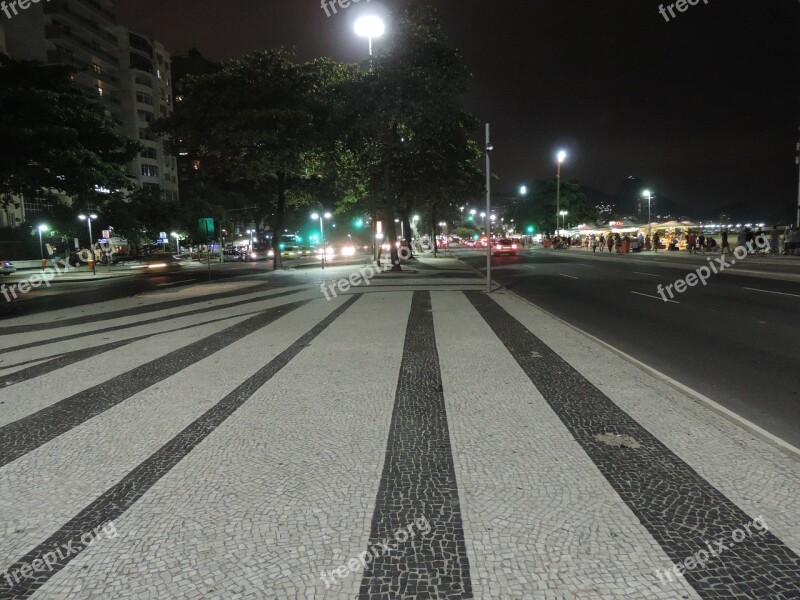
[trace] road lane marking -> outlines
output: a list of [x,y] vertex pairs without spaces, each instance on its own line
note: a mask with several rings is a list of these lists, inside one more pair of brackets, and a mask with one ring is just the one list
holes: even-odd
[[680,304],[680,302],[672,300],[666,300],[662,297],[648,294],[646,294],[634,291],[631,291],[632,294],[634,294],[650,298],[660,300],[658,301]]
[[191,279],[187,280],[183,280],[175,282],[170,282],[158,284],[157,285],[156,287],[170,286],[174,285],[178,285],[184,283],[193,282],[196,280],[194,279]]
[[663,276],[659,275],[646,273],[642,272],[634,272],[632,273],[643,275],[652,277],[663,278]]
[[570,278],[576,280],[577,280],[580,278],[569,275],[563,274],[559,274],[560,276]]
[[744,287],[743,289],[753,291],[772,294],[789,296],[796,297],[800,298],[800,295],[796,294],[787,293],[768,290],[764,290],[755,288]]

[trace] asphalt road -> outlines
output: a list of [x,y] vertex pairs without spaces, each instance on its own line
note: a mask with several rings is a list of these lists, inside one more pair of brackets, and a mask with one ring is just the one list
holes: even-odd
[[[42,286],[14,298],[9,294],[10,301],[0,294],[0,324],[4,318],[43,313],[52,310],[77,307],[94,303],[130,297],[146,292],[213,281],[221,281],[233,278],[256,277],[272,271],[272,260],[246,263],[238,262],[211,265],[211,269],[197,262],[185,264],[182,268],[170,272],[154,273],[136,273],[124,277],[102,278],[92,281],[91,271],[84,269],[78,281],[68,277],[54,277],[49,287]],[[284,259],[284,267],[301,270],[305,268],[314,269],[319,267],[320,261],[315,256],[296,259]],[[25,280],[38,271],[18,271],[10,277],[0,277],[0,283],[9,286]],[[363,254],[349,259],[336,258],[331,260],[330,265],[359,264],[363,261]],[[104,275],[106,267],[99,266],[98,273]]]
[[[706,263],[706,257],[597,254],[576,250],[548,250],[536,248],[519,256],[494,257],[492,279],[558,317],[708,397],[795,446],[800,447],[800,260],[749,257],[736,266],[711,277],[706,286],[698,285],[675,297],[671,303],[662,301],[656,286],[671,284]],[[464,249],[456,254],[470,265],[485,272],[486,254]]]

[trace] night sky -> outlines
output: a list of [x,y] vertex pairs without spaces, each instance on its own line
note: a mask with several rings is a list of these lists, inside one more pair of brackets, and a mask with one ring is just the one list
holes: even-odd
[[[467,106],[481,121],[493,123],[493,170],[500,178],[496,191],[513,194],[520,184],[555,175],[555,151],[562,146],[571,153],[562,173],[604,193],[617,194],[627,177],[634,176],[661,198],[695,216],[715,216],[724,208],[739,216],[786,222],[794,219],[798,188],[798,170],[795,159],[800,123],[800,3],[796,0],[701,0],[668,22],[657,12],[661,2],[650,0],[430,0],[426,3],[438,8],[445,29],[475,75],[474,90],[466,99]],[[324,55],[351,62],[364,60],[368,45],[351,32],[354,18],[366,11],[401,6],[403,0],[364,0],[328,18],[316,0],[116,0],[118,21],[160,40],[175,55],[196,47],[207,57],[218,60],[281,45],[294,49],[301,60]]]

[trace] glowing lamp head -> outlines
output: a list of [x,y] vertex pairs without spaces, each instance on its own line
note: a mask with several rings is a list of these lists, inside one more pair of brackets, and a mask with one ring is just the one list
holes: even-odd
[[562,150],[558,152],[557,159],[559,164],[563,163],[566,160],[567,154],[565,151]]
[[382,19],[376,16],[365,16],[359,18],[355,23],[354,29],[358,36],[372,39],[380,37],[385,33],[385,25]]

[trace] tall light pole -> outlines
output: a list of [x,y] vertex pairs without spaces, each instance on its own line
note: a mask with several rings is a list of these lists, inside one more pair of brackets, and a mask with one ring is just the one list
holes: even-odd
[[49,226],[41,224],[37,227],[40,243],[40,249],[41,267],[44,269],[46,265],[45,259],[43,253],[43,244],[42,233],[49,230]]
[[565,222],[565,218],[568,213],[568,211],[564,210],[559,211],[559,213],[562,219],[562,229],[566,229]]
[[649,238],[652,245],[651,228],[651,221],[652,223],[651,214],[651,209],[652,195],[650,190],[645,190],[642,195],[648,199],[648,240]]
[[[797,218],[796,226],[800,229],[800,181],[799,179],[798,195]],[[796,160],[798,165],[800,166],[800,143],[797,144],[798,155]]]
[[[486,123],[486,145],[485,149],[486,159],[486,210],[485,215],[491,214],[491,168],[490,153],[493,149],[490,137],[490,124]],[[487,238],[487,293],[491,293],[491,257],[492,253],[491,246],[491,240]]]
[[332,217],[330,212],[323,213],[312,213],[311,218],[314,220],[319,220],[320,228],[321,254],[322,252],[321,261],[322,269],[324,269],[326,264],[326,251],[324,233],[324,224],[323,217],[326,219],[331,219]]
[[93,275],[96,275],[96,268],[94,250],[93,244],[92,225],[91,227],[92,220],[95,220],[99,217],[94,213],[87,215],[81,214],[78,216],[80,220],[84,220],[88,222],[89,239],[90,243],[89,245],[91,256],[91,260]]
[[561,176],[561,165],[565,160],[567,155],[565,151],[562,150],[557,153],[557,208],[556,212],[557,214],[557,229],[558,227],[558,216],[560,213],[560,198]]
[[376,16],[372,15],[362,17],[357,20],[354,27],[355,31],[358,36],[368,38],[369,42],[369,56],[373,57],[373,39],[381,37],[385,32],[385,25],[382,19]]
[[175,238],[176,242],[176,254],[180,256],[179,238],[179,234],[175,232],[171,232],[171,236]]

